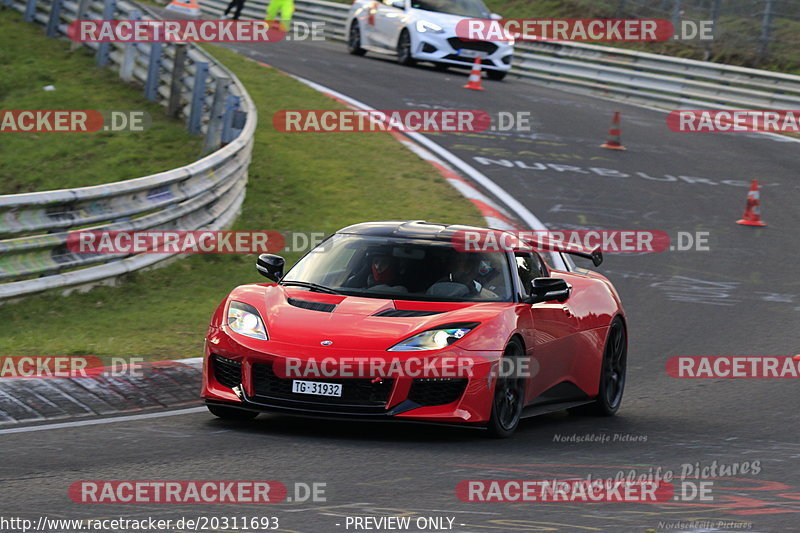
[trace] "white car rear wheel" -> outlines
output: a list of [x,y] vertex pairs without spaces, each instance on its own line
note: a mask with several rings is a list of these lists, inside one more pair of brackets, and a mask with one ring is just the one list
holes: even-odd
[[366,50],[361,47],[361,36],[359,24],[357,20],[354,20],[351,25],[348,34],[348,39],[347,43],[348,51],[351,55],[362,56],[366,54]]

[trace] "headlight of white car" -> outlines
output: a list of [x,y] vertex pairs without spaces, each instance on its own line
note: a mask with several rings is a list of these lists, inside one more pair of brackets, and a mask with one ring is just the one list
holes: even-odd
[[263,340],[268,340],[263,321],[258,312],[253,306],[242,302],[232,301],[229,306],[227,317],[227,325],[235,332],[242,335]]
[[421,20],[416,21],[416,30],[420,33],[430,32],[433,33],[443,33],[444,29],[437,24],[429,21]]
[[452,344],[463,337],[478,325],[477,323],[472,323],[468,324],[453,324],[440,327],[425,331],[402,341],[387,350],[389,351],[417,351],[436,350],[444,348]]

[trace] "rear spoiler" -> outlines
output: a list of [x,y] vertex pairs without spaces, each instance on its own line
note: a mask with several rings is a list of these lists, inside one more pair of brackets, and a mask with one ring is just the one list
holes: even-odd
[[453,230],[451,240],[456,249],[460,251],[494,251],[498,252],[539,250],[565,253],[592,260],[593,266],[599,266],[603,261],[603,254],[599,245],[589,247],[582,244],[555,238],[558,234],[554,235],[547,230],[512,231],[508,230],[463,227]]
[[576,244],[568,243],[550,238],[547,235],[537,234],[535,239],[525,239],[526,242],[535,247],[544,250],[560,252],[591,260],[595,267],[599,266],[603,262],[604,258],[600,246],[590,248]]
[[599,266],[604,260],[602,252],[599,247],[597,247],[590,251],[580,251],[560,250],[566,253],[580,257],[586,258],[591,260],[594,266]]

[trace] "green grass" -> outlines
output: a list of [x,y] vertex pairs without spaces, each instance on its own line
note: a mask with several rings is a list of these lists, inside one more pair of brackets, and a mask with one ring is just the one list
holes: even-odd
[[[429,166],[385,133],[286,134],[274,131],[270,115],[279,109],[337,109],[341,105],[284,75],[216,46],[208,49],[234,71],[248,89],[258,108],[259,116],[245,205],[235,230],[320,231],[330,233],[349,224],[367,220],[420,219],[456,223],[483,224],[479,212]],[[183,259],[163,268],[130,276],[120,288],[99,287],[83,294],[37,297],[0,307],[0,355],[49,355],[140,356],[152,360],[200,356],[205,327],[214,308],[235,285],[267,281],[255,272],[255,256],[199,255]],[[298,256],[287,253],[287,262],[295,262]]]
[[[188,135],[182,121],[167,119],[161,106],[145,101],[140,87],[122,83],[116,73],[96,66],[93,55],[84,48],[72,52],[68,41],[45,38],[42,26],[23,22],[20,12],[0,9],[0,109],[144,110],[152,117],[152,127],[142,132],[53,133],[0,133],[0,195],[100,184],[139,177],[184,165],[196,159],[200,154],[202,139]],[[56,91],[44,91],[43,86],[55,85]]]

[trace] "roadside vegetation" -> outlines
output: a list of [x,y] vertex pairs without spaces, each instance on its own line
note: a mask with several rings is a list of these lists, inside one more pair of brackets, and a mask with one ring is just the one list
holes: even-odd
[[[208,50],[236,73],[255,101],[259,114],[246,199],[241,216],[233,229],[332,232],[347,225],[368,220],[419,219],[456,223],[482,224],[481,214],[430,166],[385,133],[279,133],[272,127],[271,114],[281,109],[340,109],[342,105],[274,70],[219,47],[209,45]],[[199,356],[208,320],[215,307],[232,288],[243,283],[268,282],[256,272],[254,255],[194,255],[155,270],[131,274],[120,287],[99,287],[82,294],[39,296],[0,307],[0,353],[7,355],[66,355],[135,356],[158,360]],[[298,260],[298,254],[285,254],[289,265]],[[38,159],[34,151],[28,157]],[[149,153],[144,146],[139,153]]]
[[[94,55],[83,48],[71,52],[70,41],[46,38],[41,25],[24,22],[20,13],[2,8],[0,17],[0,109],[99,110],[139,110],[147,112],[152,120],[152,126],[144,132],[49,133],[0,133],[0,195],[93,185],[134,178],[170,169],[190,163],[201,155],[202,139],[188,135],[182,121],[168,119],[160,105],[145,101],[141,87],[122,83],[116,73],[95,65]],[[51,85],[54,90],[44,90]]]

